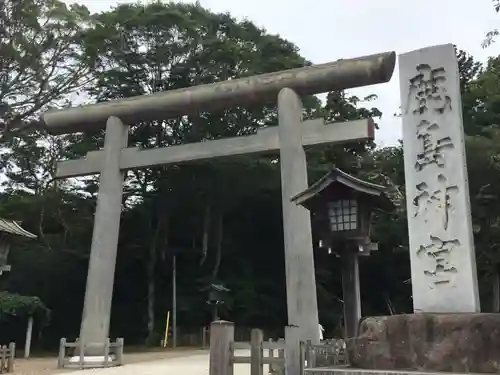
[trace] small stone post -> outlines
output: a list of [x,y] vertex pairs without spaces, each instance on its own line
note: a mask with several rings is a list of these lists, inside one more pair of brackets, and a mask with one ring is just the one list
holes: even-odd
[[209,371],[209,375],[233,375],[233,351],[232,344],[234,341],[234,323],[220,320],[211,323],[210,336],[210,350]]
[[58,362],[58,368],[61,369],[64,367],[65,356],[66,342],[66,338],[61,338],[60,341],[59,349]]
[[300,342],[300,331],[298,326],[289,325],[285,327],[285,375],[301,375],[301,370],[305,364],[301,363]]

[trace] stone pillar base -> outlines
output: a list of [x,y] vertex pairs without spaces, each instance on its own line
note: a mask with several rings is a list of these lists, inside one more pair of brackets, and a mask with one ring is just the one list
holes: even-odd
[[491,373],[500,372],[500,314],[486,313],[467,313],[445,314],[418,313],[414,314],[373,317],[364,318],[360,323],[358,337],[348,341],[347,349],[351,366],[364,369],[437,371]]
[[83,363],[85,367],[97,368],[110,366],[115,365],[114,362],[116,359],[114,355],[106,357],[104,356],[96,356],[84,355],[83,360],[81,360],[80,356],[74,356],[69,358],[69,364],[74,364],[78,365],[81,363]]
[[90,343],[84,344],[78,339],[72,343],[68,342],[64,337],[60,341],[58,361],[58,368],[61,369],[66,367],[79,368],[81,369],[120,366],[123,364],[123,352],[124,342],[123,338],[117,338],[115,342],[110,342],[109,338],[103,344],[95,343]]

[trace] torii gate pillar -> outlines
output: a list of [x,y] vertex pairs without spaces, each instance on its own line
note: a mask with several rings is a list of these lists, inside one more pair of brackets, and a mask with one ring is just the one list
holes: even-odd
[[302,140],[302,116],[303,106],[300,97],[292,90],[285,88],[278,94],[278,106],[280,153],[282,204],[285,256],[287,301],[288,325],[294,325],[299,327],[301,340],[310,340],[314,343],[319,343],[317,298],[310,214],[308,210],[292,202],[291,198],[308,188],[306,157]]
[[[84,343],[105,343],[108,337],[118,242],[121,211],[122,211],[122,197],[124,178],[124,172],[120,170],[120,160],[122,148],[127,147],[128,137],[128,126],[124,125],[121,120],[116,117],[110,117],[106,123],[106,128],[103,152],[104,158],[100,175],[90,255],[80,333],[80,340]],[[102,355],[102,347],[86,349],[86,354]]]

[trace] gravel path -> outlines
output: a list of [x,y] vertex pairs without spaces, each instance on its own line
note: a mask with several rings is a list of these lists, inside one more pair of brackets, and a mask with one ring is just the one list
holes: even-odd
[[[57,358],[53,357],[46,357],[42,358],[29,358],[31,359],[16,358],[14,372],[15,375],[46,375],[73,372],[75,371],[72,369],[57,369]],[[199,355],[206,355],[208,359],[208,351],[204,350],[181,349],[177,350],[157,351],[134,353],[129,353],[125,352],[124,357],[124,361],[126,365],[139,364],[161,360],[167,361],[176,358],[181,358]]]
[[[84,374],[109,375],[208,375],[209,367],[209,355],[207,351],[180,351],[176,352],[169,352],[124,354],[125,366],[100,369],[92,369],[84,370]],[[81,370],[66,369],[62,370],[56,370],[56,359],[32,359],[28,360],[16,360],[15,375],[49,375],[53,374],[76,375],[82,375]],[[234,375],[250,375],[250,365],[242,364],[236,364],[235,367]],[[238,356],[250,356],[249,350],[237,350],[235,354]],[[266,364],[264,367],[264,373],[267,374],[268,369]]]
[[[86,373],[93,373],[101,375],[188,375],[209,375],[209,355],[207,351],[203,353],[192,354],[182,357],[168,358],[139,363],[132,363],[125,366],[102,369],[92,369],[86,370]],[[235,365],[234,375],[250,375],[250,365],[242,364]],[[235,354],[238,356],[250,356],[249,350],[237,350]],[[72,372],[66,372],[65,375],[81,375],[81,371],[74,371]],[[268,371],[267,366],[264,366],[264,374]]]

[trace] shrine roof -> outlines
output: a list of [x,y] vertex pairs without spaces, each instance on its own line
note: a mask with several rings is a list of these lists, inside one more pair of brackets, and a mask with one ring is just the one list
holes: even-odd
[[373,197],[374,201],[378,207],[390,211],[395,207],[393,202],[385,195],[387,188],[384,186],[375,184],[356,178],[337,168],[333,168],[332,170],[307,189],[293,197],[291,201],[299,205],[299,204],[309,208],[308,202],[320,195],[330,186],[334,184],[341,184],[359,193]]
[[36,235],[29,232],[22,228],[19,223],[15,221],[11,221],[4,219],[0,218],[0,232],[3,232],[11,234],[16,235],[22,236],[30,238],[37,238],[37,236]]
[[230,290],[222,284],[217,283],[213,283],[211,284],[206,286],[200,289],[202,291],[210,289],[214,290],[218,292],[229,292]]
[[221,284],[211,284],[211,288],[215,290],[215,291],[222,292],[230,291],[230,290]]

